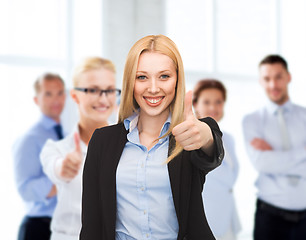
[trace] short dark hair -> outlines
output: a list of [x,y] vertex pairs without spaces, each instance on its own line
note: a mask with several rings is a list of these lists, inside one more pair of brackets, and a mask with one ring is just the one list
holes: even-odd
[[59,80],[63,85],[64,87],[65,85],[65,84],[63,80],[59,74],[49,72],[45,72],[47,73],[44,73],[38,77],[34,83],[34,88],[35,94],[38,94],[40,90],[42,81],[48,81]]
[[193,93],[193,99],[192,101],[193,105],[197,103],[199,96],[203,90],[210,89],[215,89],[219,90],[222,94],[224,102],[225,100],[226,102],[226,89],[222,82],[216,79],[205,79],[198,81],[198,82],[195,87]]
[[265,64],[276,64],[278,63],[282,65],[286,70],[287,72],[288,70],[288,66],[287,62],[282,56],[275,54],[270,54],[272,55],[268,55],[264,58],[263,58],[259,64],[259,67]]

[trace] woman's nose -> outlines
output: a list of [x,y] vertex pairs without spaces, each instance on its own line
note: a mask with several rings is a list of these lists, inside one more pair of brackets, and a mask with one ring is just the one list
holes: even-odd
[[159,89],[157,81],[155,78],[152,78],[150,82],[150,85],[148,91],[152,93],[158,93],[160,91],[160,87]]
[[108,102],[108,96],[106,92],[101,92],[98,97],[100,103],[101,102]]

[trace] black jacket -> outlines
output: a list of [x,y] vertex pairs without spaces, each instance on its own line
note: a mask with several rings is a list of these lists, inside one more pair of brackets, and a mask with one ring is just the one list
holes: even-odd
[[[115,240],[116,210],[116,169],[127,140],[127,131],[122,123],[98,129],[94,133],[89,144],[84,168],[83,177],[82,214],[82,227],[80,235],[80,240]],[[203,186],[206,174],[221,164],[224,154],[222,142],[222,134],[216,122],[210,118],[201,119],[210,126],[214,139],[214,153],[213,157],[209,157],[202,150],[188,151],[183,150],[178,156],[168,163],[168,169],[174,203],[179,225],[178,240],[213,240],[215,239],[208,225],[203,208],[202,195]],[[170,147],[173,139],[170,136]]]

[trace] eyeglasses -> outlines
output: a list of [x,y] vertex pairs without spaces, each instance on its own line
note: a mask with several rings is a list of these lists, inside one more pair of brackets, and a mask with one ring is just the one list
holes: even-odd
[[119,89],[108,89],[104,90],[95,88],[83,88],[75,87],[74,89],[78,91],[81,91],[92,96],[102,96],[102,95],[104,92],[106,97],[111,96],[120,96],[121,92],[121,90]]

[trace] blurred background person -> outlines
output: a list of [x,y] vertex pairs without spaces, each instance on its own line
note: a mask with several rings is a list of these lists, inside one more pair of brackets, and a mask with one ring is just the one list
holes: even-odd
[[[217,240],[232,240],[237,239],[237,235],[240,229],[240,224],[233,193],[233,188],[237,179],[239,167],[235,151],[235,145],[233,137],[222,129],[223,135],[223,143],[225,152],[225,156],[221,166],[208,174],[202,195],[208,222]],[[224,113],[224,106],[226,99],[226,90],[224,86],[220,81],[213,79],[205,79],[199,81],[194,88],[193,99],[193,105],[197,118],[212,117],[219,123],[223,117]]]
[[43,146],[48,139],[58,140],[63,138],[63,132],[60,123],[60,118],[65,102],[65,88],[63,80],[59,75],[51,73],[45,73],[36,80],[34,84],[35,96],[34,101],[41,111],[41,117],[15,144],[13,148],[13,152],[15,176],[18,191],[24,202],[26,207],[26,215],[22,221],[19,231],[18,240],[48,240],[50,236],[50,222],[56,203],[56,188],[44,173],[40,161],[39,155]]
[[306,239],[306,134],[306,109],[291,102],[289,96],[288,87],[291,80],[291,75],[288,69],[287,61],[281,55],[267,55],[259,64],[259,81],[269,99],[265,106],[258,110],[245,116],[243,123],[243,127],[246,147],[250,158],[255,168],[259,174],[256,182],[256,186],[258,190],[255,218],[254,235],[254,240],[302,240]]
[[81,204],[82,176],[84,160],[87,150],[87,146],[90,140],[92,134],[96,128],[100,128],[108,125],[108,119],[115,108],[116,104],[116,97],[120,95],[120,90],[116,89],[115,72],[115,67],[111,61],[97,57],[88,57],[75,70],[73,80],[73,88],[70,93],[73,100],[78,105],[79,117],[79,121],[72,133],[62,140],[57,142],[52,140],[48,140],[41,154],[41,160],[44,171],[55,184],[58,190],[58,201],[52,221],[51,226],[51,240],[78,240],[81,227]]

